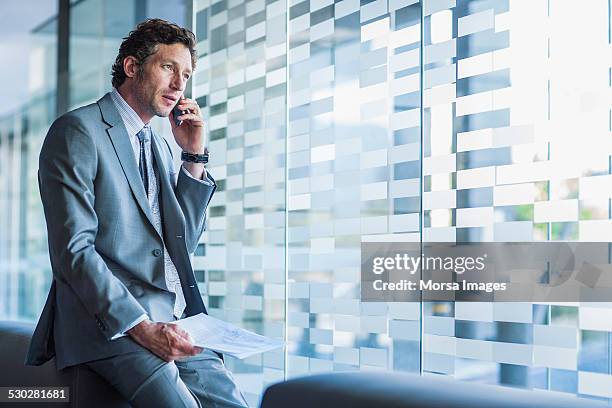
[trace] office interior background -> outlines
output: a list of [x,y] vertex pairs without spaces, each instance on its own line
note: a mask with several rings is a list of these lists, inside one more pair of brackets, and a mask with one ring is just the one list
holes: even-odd
[[[198,100],[209,126],[210,170],[219,188],[209,207],[208,227],[194,256],[195,273],[211,315],[268,336],[286,339],[288,347],[242,360],[227,359],[250,402],[255,404],[267,384],[308,373],[347,370],[395,370],[612,401],[612,303],[360,303],[360,243],[364,241],[480,242],[537,241],[612,241],[612,104],[612,34],[610,1],[520,0],[106,0],[22,0],[0,2],[0,53],[5,57],[0,72],[4,80],[0,102],[0,319],[36,321],[51,281],[44,219],[37,186],[37,159],[45,132],[59,113],[97,100],[110,89],[110,69],[122,38],[143,18],[159,17],[190,27],[197,34],[198,67],[186,93]],[[165,119],[155,118],[154,129],[173,140]]]

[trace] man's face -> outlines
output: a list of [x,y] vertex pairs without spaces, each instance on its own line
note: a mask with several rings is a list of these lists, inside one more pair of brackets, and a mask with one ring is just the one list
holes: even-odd
[[135,92],[138,103],[142,110],[153,116],[167,117],[182,95],[187,81],[192,73],[191,56],[189,50],[185,45],[178,43],[173,45],[159,44],[157,51],[146,60],[142,72],[137,74]]

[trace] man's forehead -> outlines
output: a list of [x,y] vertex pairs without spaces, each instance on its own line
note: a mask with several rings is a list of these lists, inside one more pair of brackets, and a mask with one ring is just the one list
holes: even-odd
[[168,45],[166,44],[158,44],[155,52],[152,56],[153,58],[163,60],[167,60],[174,63],[187,65],[191,68],[191,54],[189,50],[185,45],[179,43],[177,44]]

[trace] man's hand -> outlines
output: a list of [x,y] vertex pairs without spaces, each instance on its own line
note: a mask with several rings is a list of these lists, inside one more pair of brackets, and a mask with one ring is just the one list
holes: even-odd
[[[200,108],[196,101],[186,98],[182,98],[177,107],[185,113],[177,117],[183,123],[179,126],[175,125],[174,111],[169,115],[169,119],[175,140],[182,150],[190,153],[201,154],[205,153],[205,137],[206,139],[205,127]],[[204,164],[200,163],[183,163],[183,167],[195,178],[199,180],[206,178],[206,173]]]
[[184,151],[200,154],[204,153],[205,141],[205,124],[202,117],[200,108],[196,101],[188,98],[182,98],[178,104],[178,108],[185,113],[177,117],[183,123],[178,127],[174,121],[174,113],[169,114],[169,119],[174,137],[176,142]]
[[136,342],[149,350],[167,362],[171,362],[178,359],[199,354],[202,350],[202,348],[194,346],[188,333],[176,325],[165,323],[154,323],[149,320],[145,320],[128,331],[128,333]]

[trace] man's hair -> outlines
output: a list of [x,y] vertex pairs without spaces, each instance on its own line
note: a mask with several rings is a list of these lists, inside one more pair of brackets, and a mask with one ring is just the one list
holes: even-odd
[[178,43],[184,44],[190,51],[191,57],[192,69],[195,69],[197,57],[195,48],[196,42],[195,35],[190,30],[161,19],[148,19],[137,25],[136,29],[132,31],[124,38],[112,69],[112,83],[113,87],[117,88],[122,85],[127,77],[123,68],[124,59],[129,56],[133,56],[136,60],[139,67],[140,74],[142,74],[144,68],[144,64],[149,56],[156,52],[159,44],[163,44],[170,45]]

